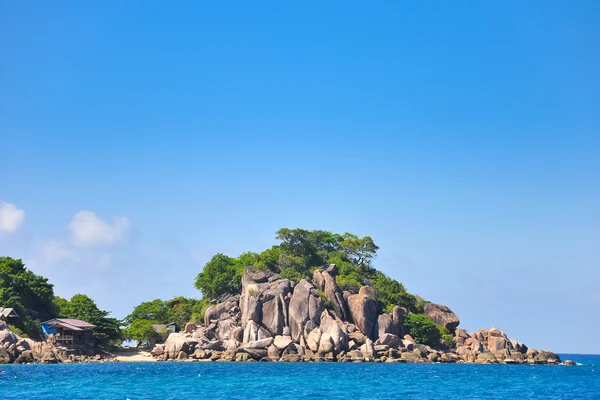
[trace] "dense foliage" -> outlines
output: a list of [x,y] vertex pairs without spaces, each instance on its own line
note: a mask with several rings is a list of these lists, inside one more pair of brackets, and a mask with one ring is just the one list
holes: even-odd
[[16,330],[34,338],[38,336],[40,332],[40,322],[53,317],[55,313],[53,299],[54,295],[53,290],[53,285],[49,283],[47,279],[37,275],[27,269],[21,259],[13,259],[9,257],[0,257],[0,307],[13,307],[19,316],[19,318],[13,321]]
[[134,310],[123,321],[127,326],[124,332],[126,338],[142,341],[161,333],[155,331],[152,325],[157,324],[165,324],[175,323],[180,327],[184,327],[187,322],[200,322],[208,305],[208,300],[199,300],[182,297],[178,297],[167,301],[156,299],[152,301],[142,303],[134,308]]
[[98,344],[105,345],[118,342],[120,338],[120,320],[108,317],[109,312],[100,310],[92,299],[82,294],[77,294],[69,301],[54,295],[53,287],[46,278],[37,275],[27,269],[21,260],[8,257],[0,257],[0,306],[14,308],[20,317],[11,321],[11,329],[35,339],[39,338],[41,330],[41,322],[57,317],[81,319],[97,326],[93,332]]
[[435,347],[440,341],[441,335],[439,327],[428,317],[422,314],[409,313],[409,315],[405,318],[404,325],[410,334],[417,343],[427,344]]
[[[146,319],[137,319],[132,322],[123,332],[125,338],[135,340],[142,342],[157,335],[161,333],[156,331],[154,327],[154,322]],[[166,330],[163,334],[167,334]]]
[[373,268],[371,264],[379,248],[369,236],[362,237],[349,233],[341,235],[327,231],[282,228],[276,234],[276,238],[282,242],[258,254],[249,252],[235,258],[220,254],[215,255],[198,275],[194,286],[200,290],[205,298],[214,299],[226,294],[238,294],[241,289],[241,280],[245,267],[250,266],[278,273],[283,277],[297,282],[303,279],[311,279],[315,269],[334,262],[340,269],[335,281],[341,289],[356,293],[363,284],[370,283],[376,291],[379,312],[389,312],[395,305],[400,305],[415,313],[422,312],[424,300],[407,292],[401,283],[388,277],[380,271]]
[[86,295],[82,294],[77,294],[72,297],[70,301],[59,297],[55,297],[54,301],[56,313],[59,317],[79,319],[97,326],[92,330],[92,335],[95,339],[97,345],[104,346],[113,345],[119,343],[122,338],[120,327],[121,323],[118,319],[107,317],[111,313],[99,309],[94,301]]

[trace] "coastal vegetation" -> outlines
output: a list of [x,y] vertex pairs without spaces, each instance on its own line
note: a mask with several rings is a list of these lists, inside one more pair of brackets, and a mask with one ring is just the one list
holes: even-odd
[[[442,334],[433,321],[423,314],[423,309],[427,301],[417,295],[409,293],[402,283],[389,277],[373,267],[372,262],[376,258],[378,247],[370,236],[360,237],[351,233],[337,234],[329,231],[281,228],[276,234],[276,238],[280,243],[259,253],[246,252],[235,258],[222,254],[214,255],[195,279],[194,286],[201,291],[205,299],[215,300],[222,296],[240,293],[242,285],[241,281],[246,267],[251,266],[257,269],[278,274],[282,277],[298,282],[303,279],[312,280],[314,271],[326,265],[335,264],[339,270],[334,280],[340,289],[353,293],[358,293],[359,288],[364,285],[371,285],[375,291],[378,313],[390,313],[395,306],[403,307],[418,317],[414,317],[414,328],[424,343],[437,342]],[[326,307],[330,308],[331,304],[322,294]]]
[[[20,317],[11,328],[17,332],[34,337],[39,335],[41,321],[56,317],[81,319],[97,326],[93,334],[98,344],[105,345],[115,344],[124,339],[144,340],[156,333],[152,326],[174,323],[182,327],[188,322],[200,323],[210,303],[224,296],[239,294],[242,288],[242,277],[246,268],[250,266],[298,282],[304,279],[311,281],[315,270],[332,263],[338,267],[335,281],[340,290],[356,294],[363,285],[370,285],[375,293],[377,313],[391,313],[394,307],[399,306],[410,312],[406,320],[407,329],[422,343],[436,343],[444,335],[448,336],[449,332],[445,332],[422,312],[427,301],[407,291],[402,283],[387,276],[372,265],[379,248],[370,236],[361,237],[351,233],[338,234],[329,231],[282,228],[275,233],[279,243],[259,253],[246,252],[235,258],[221,253],[212,256],[192,284],[202,292],[202,299],[179,297],[168,300],[157,299],[139,304],[122,321],[109,317],[109,312],[99,309],[91,298],[83,294],[77,294],[68,300],[54,295],[53,286],[46,278],[37,275],[27,269],[21,260],[4,257],[0,257],[0,303],[14,307]],[[334,305],[322,290],[317,290],[326,309],[333,309]]]
[[103,346],[120,343],[122,337],[120,328],[121,322],[117,319],[108,317],[109,312],[99,309],[93,300],[84,294],[76,294],[69,301],[54,295],[53,285],[49,283],[47,278],[38,275],[27,269],[22,260],[8,257],[0,257],[0,306],[10,307],[14,309],[20,317],[11,322],[11,329],[22,336],[38,338],[41,331],[41,322],[58,317],[80,319],[97,326],[92,333],[97,344]]
[[236,259],[219,253],[213,256],[198,275],[194,284],[202,293],[205,298],[216,299],[222,295],[239,293],[241,289],[241,278],[247,265],[258,269],[279,274],[282,277],[298,282],[303,279],[312,279],[314,270],[329,264],[336,264],[339,270],[335,280],[340,289],[356,293],[362,285],[369,284],[373,286],[377,296],[378,311],[389,312],[395,306],[402,306],[415,313],[422,313],[425,302],[422,298],[407,292],[403,284],[389,277],[371,266],[379,248],[370,236],[360,237],[351,233],[339,234],[321,230],[289,229],[283,228],[276,232],[276,238],[282,242],[260,253],[245,252]]

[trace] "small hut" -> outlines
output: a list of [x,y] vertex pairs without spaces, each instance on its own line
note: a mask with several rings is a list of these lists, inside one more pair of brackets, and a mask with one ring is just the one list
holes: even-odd
[[42,323],[42,332],[47,335],[54,335],[56,345],[65,347],[69,349],[81,349],[93,346],[92,330],[97,326],[78,319],[60,318],[55,318]]
[[10,322],[15,319],[19,318],[19,316],[14,309],[15,308],[10,308],[0,307],[0,320],[7,321],[5,322]]

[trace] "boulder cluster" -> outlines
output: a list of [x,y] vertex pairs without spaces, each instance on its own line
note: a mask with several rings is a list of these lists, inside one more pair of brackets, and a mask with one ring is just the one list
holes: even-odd
[[455,334],[456,347],[455,351],[460,358],[466,362],[483,363],[487,364],[492,363],[519,364],[527,363],[530,364],[557,364],[561,362],[560,358],[557,354],[543,350],[538,352],[536,349],[529,348],[524,344],[508,338],[507,335],[496,328],[492,328],[488,330],[481,329],[474,333],[469,333],[463,329],[456,329]]
[[0,321],[0,364],[4,364],[15,363],[19,364],[32,363],[41,363],[45,364],[77,362],[91,362],[100,360],[102,357],[94,353],[86,354],[69,354],[54,346],[52,341],[35,341],[29,338],[22,338],[10,330],[5,322]]
[[152,353],[158,360],[203,361],[284,361],[291,362],[314,361],[362,362],[367,361],[392,363],[407,362],[540,363],[557,363],[561,360],[556,354],[544,351],[538,352],[508,338],[497,329],[481,330],[470,335],[463,329],[458,329],[459,319],[448,307],[437,304],[427,304],[424,311],[433,321],[455,335],[456,348],[443,342],[434,347],[418,343],[405,331],[404,320],[408,310],[397,306],[389,313],[378,314],[374,289],[370,286],[362,286],[356,294],[340,290],[335,281],[337,267],[333,263],[326,268],[315,270],[312,282],[305,280],[296,283],[277,274],[261,271],[248,267],[242,279],[242,291],[240,295],[221,298],[207,309],[203,322],[199,324],[188,323],[182,332],[170,334],[165,343],[156,345]]

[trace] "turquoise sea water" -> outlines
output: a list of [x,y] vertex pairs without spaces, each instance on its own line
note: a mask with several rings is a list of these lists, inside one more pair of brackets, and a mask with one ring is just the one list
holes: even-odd
[[347,363],[122,363],[48,365],[0,365],[0,400],[83,399],[139,400],[144,399],[295,399],[337,398],[342,399],[534,399],[600,399],[600,356],[576,355],[560,355],[564,359],[572,359],[584,365],[573,367],[532,365],[401,364]]

